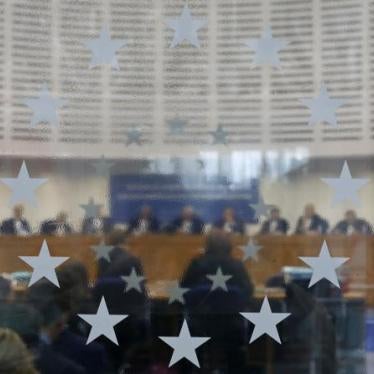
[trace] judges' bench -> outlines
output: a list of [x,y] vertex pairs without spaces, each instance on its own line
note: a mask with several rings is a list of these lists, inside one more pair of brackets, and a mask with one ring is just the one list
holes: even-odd
[[[354,236],[350,237],[336,236],[321,237],[317,236],[263,236],[256,238],[257,243],[263,247],[258,253],[258,261],[248,259],[245,264],[252,279],[258,289],[263,288],[266,280],[280,272],[283,266],[307,266],[297,257],[302,256],[318,256],[323,240],[327,241],[331,255],[351,258],[340,270],[349,282],[350,291],[364,293],[368,305],[374,306],[374,237],[366,237]],[[204,245],[204,236],[169,235],[147,235],[130,238],[127,246],[131,252],[140,258],[143,264],[146,278],[154,296],[158,297],[157,284],[178,279],[183,273],[191,259],[203,251]],[[96,278],[97,270],[94,252],[89,247],[100,242],[100,238],[93,236],[72,235],[65,237],[52,237],[32,236],[27,238],[7,236],[0,237],[0,273],[4,272],[25,271],[31,269],[17,256],[33,256],[38,255],[43,239],[46,239],[52,255],[65,256],[81,261],[87,267],[91,281]],[[233,255],[241,259],[242,253],[239,247],[247,243],[248,238],[239,236],[233,239],[235,249]]]

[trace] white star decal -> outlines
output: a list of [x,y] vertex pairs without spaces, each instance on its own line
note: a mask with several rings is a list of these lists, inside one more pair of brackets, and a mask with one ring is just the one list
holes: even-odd
[[118,345],[118,341],[113,327],[129,316],[127,315],[119,315],[109,314],[106,302],[104,297],[102,297],[96,314],[79,314],[77,315],[92,326],[86,344],[88,344],[97,338],[103,335],[117,345]]
[[319,95],[317,97],[310,99],[300,99],[301,103],[307,106],[311,110],[311,114],[308,125],[313,125],[321,122],[325,122],[332,125],[337,125],[337,121],[335,111],[344,104],[344,101],[340,99],[333,99],[329,97],[326,86],[322,84]]
[[262,246],[257,245],[251,238],[245,246],[241,246],[239,247],[243,252],[244,255],[243,256],[242,260],[245,261],[250,258],[255,260],[258,261],[257,251],[261,250]]
[[116,55],[117,50],[121,48],[126,45],[126,41],[121,39],[119,40],[112,40],[110,36],[109,26],[104,26],[100,33],[99,38],[94,39],[84,42],[85,46],[91,50],[92,54],[91,62],[89,67],[92,68],[99,65],[110,65],[114,69],[119,70],[119,67]]
[[335,205],[338,203],[346,201],[351,201],[353,204],[358,205],[360,204],[359,199],[357,194],[358,190],[369,182],[369,179],[363,178],[352,178],[352,177],[347,161],[345,161],[339,177],[340,178],[322,178],[320,179],[334,189],[334,196],[332,204]]
[[318,257],[298,257],[313,269],[313,274],[308,287],[314,286],[313,285],[323,278],[328,280],[337,287],[340,288],[336,272],[336,269],[347,261],[349,260],[349,258],[343,257],[331,257],[326,241],[324,241],[322,246]]
[[256,340],[263,335],[266,334],[275,340],[276,342],[281,343],[278,331],[276,325],[282,321],[290,315],[290,313],[272,313],[269,302],[267,297],[265,297],[261,307],[260,312],[256,313],[239,313],[244,317],[255,325],[252,335],[250,339],[250,344]]
[[115,163],[107,161],[104,156],[100,156],[102,157],[97,161],[92,163],[93,167],[95,167],[97,174],[104,177],[108,177],[110,174],[110,170],[115,164]]
[[211,134],[213,137],[213,144],[222,144],[227,145],[228,141],[227,140],[228,133],[225,131],[221,125],[219,125],[216,130],[211,132]]
[[168,303],[171,304],[177,301],[183,304],[185,303],[184,294],[189,291],[189,288],[184,288],[180,287],[179,282],[175,281],[173,285],[168,289],[169,293],[169,299]]
[[206,342],[211,338],[207,337],[192,337],[189,330],[186,320],[184,320],[180,333],[178,337],[164,337],[160,336],[159,338],[171,347],[172,347],[174,351],[169,364],[169,367],[181,360],[183,358],[185,358],[196,366],[200,367],[198,359],[196,353],[196,349]]
[[287,46],[288,42],[278,39],[272,38],[272,32],[270,27],[266,27],[263,32],[261,38],[257,39],[251,39],[244,43],[248,48],[252,49],[255,53],[253,60],[253,67],[260,65],[269,65],[280,69],[280,60],[278,54],[279,51]]
[[98,245],[94,245],[90,247],[95,253],[96,257],[97,260],[102,259],[104,259],[110,262],[110,258],[109,254],[114,247],[110,245],[106,245],[104,241],[100,241],[102,242]]
[[174,30],[174,35],[173,40],[171,44],[171,48],[173,48],[181,43],[185,40],[192,44],[194,46],[198,48],[200,47],[198,36],[198,30],[206,25],[206,19],[194,19],[189,8],[186,3],[180,17],[168,20],[167,23],[168,27]]
[[134,143],[138,145],[141,145],[141,138],[142,134],[140,130],[134,129],[133,129],[127,132],[127,145],[130,145]]
[[133,289],[139,292],[142,292],[141,285],[140,283],[146,278],[143,276],[138,275],[135,269],[136,268],[132,268],[130,275],[121,277],[123,281],[125,281],[127,283],[125,291],[126,292],[131,291],[129,290]]
[[268,211],[271,209],[272,205],[265,204],[264,200],[261,195],[259,195],[257,204],[249,204],[249,206],[253,208],[255,211],[254,218],[257,219],[258,219],[264,216],[265,218],[268,214]]
[[88,218],[97,218],[99,215],[102,204],[95,204],[94,199],[92,198],[90,198],[87,204],[80,204],[80,206],[85,212],[85,217]]
[[224,275],[222,272],[221,267],[218,267],[216,274],[207,275],[206,277],[212,281],[211,291],[213,291],[220,288],[225,291],[228,291],[226,283],[228,280],[232,278],[232,275]]
[[38,98],[32,98],[25,100],[25,104],[33,111],[33,116],[31,120],[31,125],[34,126],[40,123],[47,123],[55,125],[59,125],[59,120],[57,112],[59,108],[63,107],[66,103],[65,101],[58,98],[52,96],[48,90],[48,89],[45,85],[40,92]]
[[22,202],[26,202],[31,205],[36,206],[35,190],[48,180],[44,178],[30,178],[25,161],[23,161],[22,165],[18,174],[17,178],[1,178],[2,182],[12,189],[12,194],[10,200],[10,204],[14,204]]
[[64,257],[50,256],[48,245],[45,239],[43,242],[38,256],[19,256],[19,258],[33,268],[32,276],[28,285],[28,288],[35,283],[40,279],[45,278],[58,287],[59,287],[59,283],[54,269],[70,258],[68,257]]

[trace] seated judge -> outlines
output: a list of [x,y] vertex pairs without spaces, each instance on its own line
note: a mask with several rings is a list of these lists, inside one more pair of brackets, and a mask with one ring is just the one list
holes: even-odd
[[22,205],[16,205],[13,209],[13,217],[3,221],[1,227],[1,232],[6,235],[11,235],[26,236],[31,233],[31,229],[29,224],[27,220],[23,218],[24,209]]
[[41,224],[40,231],[41,234],[46,235],[64,236],[72,233],[73,232],[72,228],[68,222],[67,221],[67,213],[65,212],[59,212],[56,217],[55,219],[52,219],[45,221]]
[[329,226],[327,221],[315,212],[315,208],[313,204],[307,204],[304,209],[304,214],[298,219],[295,231],[295,234],[304,234],[311,235],[326,234]]
[[196,234],[202,234],[204,227],[204,223],[198,216],[195,212],[192,206],[185,206],[182,210],[181,215],[172,221],[170,225],[168,226],[167,231],[173,233]]
[[270,218],[263,223],[261,228],[259,234],[263,235],[267,235],[271,234],[276,235],[286,235],[289,229],[289,225],[288,221],[280,216],[280,209],[277,207],[273,207],[270,212]]
[[85,217],[83,221],[82,228],[82,233],[85,234],[106,234],[110,233],[113,227],[113,225],[112,221],[110,217],[104,216],[102,208],[100,208],[100,210],[99,214],[95,217]]
[[361,218],[358,218],[356,212],[353,210],[348,210],[345,214],[345,218],[338,223],[332,231],[335,234],[351,235],[354,234],[369,235],[373,234],[373,230],[370,224],[365,220]]
[[160,227],[158,219],[153,215],[152,208],[147,205],[142,206],[138,215],[130,221],[128,232],[130,233],[137,234],[154,233],[158,232]]
[[222,218],[217,221],[214,226],[217,228],[221,229],[225,232],[230,233],[237,233],[244,234],[244,225],[242,221],[236,217],[234,209],[229,207],[225,209],[223,213]]

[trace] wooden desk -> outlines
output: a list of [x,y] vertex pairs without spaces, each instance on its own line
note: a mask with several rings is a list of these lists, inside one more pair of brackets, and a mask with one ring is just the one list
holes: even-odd
[[[171,281],[179,278],[191,259],[202,251],[204,244],[204,237],[199,236],[167,235],[149,235],[130,239],[128,245],[130,251],[141,258],[149,285],[162,281]],[[60,237],[33,236],[28,238],[5,236],[0,236],[0,272],[26,271],[31,269],[17,257],[22,256],[38,255],[42,242],[45,237],[52,255],[67,256],[80,261],[86,265],[91,280],[96,279],[97,269],[94,253],[90,250],[90,246],[100,242],[99,238],[92,236],[79,236]],[[254,282],[258,287],[262,287],[268,278],[280,272],[283,266],[305,266],[298,256],[318,256],[323,239],[319,237],[293,236],[264,236],[257,238],[258,243],[264,247],[258,252],[258,262],[249,259],[245,264]],[[369,305],[374,306],[374,237],[357,237],[327,236],[326,239],[332,256],[342,256],[352,258],[342,268],[344,273],[350,280],[352,291],[363,291]],[[241,252],[237,247],[246,243],[248,238],[237,236],[234,240],[235,247],[234,256],[241,259]]]

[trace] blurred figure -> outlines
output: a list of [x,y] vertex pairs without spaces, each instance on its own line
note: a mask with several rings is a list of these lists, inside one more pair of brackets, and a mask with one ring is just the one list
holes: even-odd
[[22,205],[15,205],[13,209],[13,217],[3,221],[1,227],[1,232],[4,234],[9,235],[28,236],[31,232],[30,226],[27,220],[23,218],[24,208]]
[[223,213],[222,218],[217,221],[214,226],[228,233],[235,233],[244,234],[244,225],[242,221],[236,217],[236,216],[235,212],[233,208],[226,208]]
[[153,215],[152,208],[147,205],[143,205],[137,217],[133,218],[130,222],[128,231],[130,233],[137,234],[154,233],[158,232],[160,227],[158,219]]
[[270,212],[270,218],[263,223],[261,228],[259,234],[264,235],[272,234],[279,235],[286,235],[289,229],[289,225],[288,221],[280,216],[280,209],[276,207],[273,207]]
[[67,221],[67,213],[62,211],[58,213],[55,219],[53,219],[45,221],[41,224],[40,231],[41,234],[46,235],[64,236],[72,233],[73,231],[71,226]]
[[[140,262],[137,258],[132,256],[126,249],[126,243],[127,233],[123,230],[119,229],[115,229],[106,237],[106,245],[113,247],[109,253],[109,263],[106,259],[100,258],[98,261],[98,277],[105,275],[106,271],[114,264],[119,261],[123,258],[128,260],[131,265],[137,268],[140,264]],[[131,259],[135,259],[133,263]]]
[[298,219],[295,231],[295,234],[304,234],[311,235],[326,234],[329,226],[327,221],[315,212],[314,204],[307,204],[304,209],[304,214]]
[[[242,261],[234,259],[232,255],[232,246],[230,235],[221,230],[213,229],[206,241],[205,252],[191,261],[184,274],[181,281],[181,287],[189,289],[185,296],[189,325],[192,330],[203,331],[205,335],[211,337],[211,344],[207,346],[209,362],[219,372],[225,372],[226,368],[231,368],[233,373],[246,373],[251,372],[247,366],[248,339],[245,333],[245,323],[239,313],[248,310],[252,302],[254,287],[247,271]],[[217,274],[217,269],[230,278],[226,282],[226,290],[219,288],[212,289],[212,281],[207,275]]]
[[105,234],[109,233],[112,229],[113,225],[111,218],[104,215],[102,208],[101,208],[98,216],[96,217],[85,217],[82,224],[82,233],[85,234]]
[[349,235],[356,234],[369,235],[373,234],[373,230],[370,224],[365,220],[357,217],[357,213],[353,210],[348,210],[345,214],[345,218],[338,223],[332,231],[335,234],[340,234]]
[[[53,315],[57,316],[54,307],[50,309],[46,308],[49,317],[40,315],[37,310],[29,305],[23,304],[10,304],[4,305],[0,305],[0,326],[8,328],[16,332],[22,339],[32,353],[35,362],[35,366],[40,374],[47,374],[51,373],[58,374],[86,374],[86,372],[82,367],[75,364],[70,360],[59,354],[52,349],[46,330],[42,331],[41,326],[52,325]],[[51,328],[51,331],[57,332],[58,329]]]
[[3,278],[5,277],[0,276],[0,304],[9,302],[12,298],[12,291],[11,284],[10,280]]
[[204,229],[204,223],[198,216],[195,212],[192,206],[185,206],[182,210],[181,215],[171,222],[167,229],[168,232],[172,233],[195,234],[201,234]]
[[304,287],[293,281],[286,284],[286,296],[285,300],[286,310],[291,314],[279,328],[279,332],[282,337],[282,344],[272,343],[276,359],[274,363],[274,372],[279,373],[285,373],[302,374],[310,372],[311,362],[313,362],[314,372],[321,374],[333,374],[337,373],[336,340],[336,316],[332,317],[324,305],[322,300],[327,303],[333,301],[333,298],[319,300],[313,295],[313,291],[306,286]]
[[88,345],[86,336],[81,336],[70,330],[69,323],[70,319],[75,316],[75,312],[80,312],[80,308],[82,299],[80,275],[76,275],[74,270],[78,268],[76,263],[71,267],[67,264],[58,274],[61,279],[61,288],[54,287],[50,282],[41,282],[28,289],[27,298],[28,304],[33,306],[40,314],[42,318],[40,338],[44,345],[46,352],[51,353],[63,359],[70,368],[73,373],[87,373],[100,374],[105,372],[107,363],[105,352],[103,348],[97,342],[93,342]]
[[[112,372],[119,372],[119,368],[127,361],[129,356],[134,349],[145,342],[147,336],[149,316],[149,305],[142,264],[140,260],[129,252],[125,247],[125,242],[126,234],[122,231],[116,230],[108,237],[108,243],[115,246],[109,255],[112,261],[102,270],[97,280],[92,292],[95,305],[99,305],[101,298],[104,297],[110,313],[115,314],[129,314],[131,318],[126,319],[124,323],[119,323],[116,327],[116,333],[119,345],[118,347],[106,339],[99,340],[106,349],[111,365]],[[123,276],[129,276],[134,273],[135,279],[131,285],[129,281],[125,281]]]
[[[192,260],[184,274],[181,283],[181,287],[194,289],[196,287],[206,286],[207,289],[210,289],[211,282],[207,277],[208,274],[215,274],[219,266],[224,274],[228,274],[232,276],[228,282],[227,286],[231,285],[236,288],[240,289],[246,297],[242,301],[248,304],[252,298],[253,292],[253,286],[247,271],[242,262],[232,257],[232,245],[229,234],[219,231],[216,229],[211,232],[207,238],[204,253],[196,258]],[[221,305],[221,312],[226,308],[230,308],[230,305]]]
[[33,364],[33,360],[32,356],[25,345],[16,333],[8,329],[0,328],[0,373],[15,374],[38,374],[38,373]]

